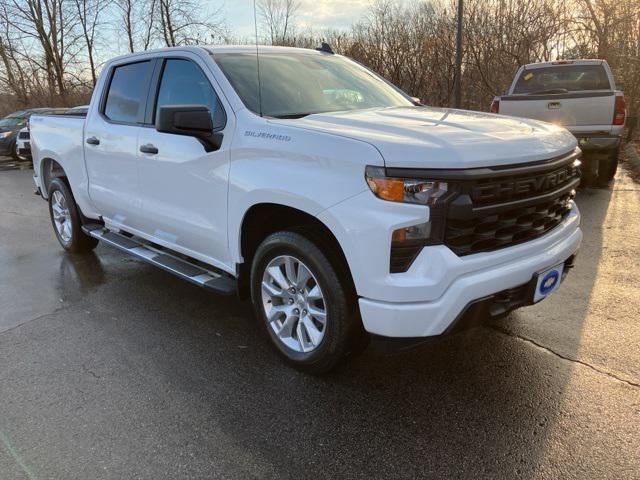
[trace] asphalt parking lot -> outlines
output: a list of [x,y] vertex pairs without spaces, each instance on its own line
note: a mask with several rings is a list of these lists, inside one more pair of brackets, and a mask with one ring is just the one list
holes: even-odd
[[33,194],[31,172],[0,163],[0,479],[21,479],[408,478],[596,478],[627,479],[640,477],[640,187],[621,172],[610,189],[585,190],[579,194],[585,237],[575,268],[559,291],[543,303],[516,312],[508,318],[403,355],[387,356],[370,350],[340,370],[322,379],[303,375],[281,364],[258,332],[248,305],[233,298],[220,298],[103,245],[87,256],[70,256],[58,246],[51,228],[45,203]]

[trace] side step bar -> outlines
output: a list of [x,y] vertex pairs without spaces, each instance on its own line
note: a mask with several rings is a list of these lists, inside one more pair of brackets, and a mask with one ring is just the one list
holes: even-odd
[[175,275],[195,284],[223,295],[231,295],[236,292],[237,284],[235,279],[222,272],[219,273],[194,264],[184,259],[153,247],[139,240],[135,237],[129,237],[112,231],[99,224],[86,224],[81,228],[86,234]]

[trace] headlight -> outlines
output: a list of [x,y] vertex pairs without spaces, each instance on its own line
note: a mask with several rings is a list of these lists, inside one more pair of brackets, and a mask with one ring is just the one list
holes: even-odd
[[7,131],[5,132],[0,132],[0,138],[6,138],[10,136],[11,135],[11,131]]
[[447,182],[442,180],[389,177],[383,167],[366,166],[365,177],[370,189],[378,198],[389,201],[430,206],[429,222],[407,226],[394,230],[391,235],[390,268],[390,273],[399,273],[407,271],[424,246],[437,244],[441,243],[441,239],[444,222],[442,220],[442,208],[446,208],[448,188]]
[[439,180],[400,178],[387,177],[383,167],[366,166],[365,175],[367,183],[372,192],[379,198],[389,201],[428,205],[434,203],[436,200],[447,192],[447,183]]

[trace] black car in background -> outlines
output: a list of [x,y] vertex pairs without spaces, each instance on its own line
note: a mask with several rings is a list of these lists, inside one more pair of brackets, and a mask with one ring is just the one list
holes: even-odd
[[17,159],[18,153],[16,147],[16,141],[18,133],[26,124],[33,113],[41,114],[52,113],[60,109],[46,108],[36,108],[34,109],[29,109],[12,113],[0,120],[0,155],[9,155]]

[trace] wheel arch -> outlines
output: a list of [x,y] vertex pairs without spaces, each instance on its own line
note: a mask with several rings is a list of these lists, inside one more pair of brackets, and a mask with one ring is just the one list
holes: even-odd
[[42,194],[44,198],[48,198],[48,192],[51,181],[55,178],[64,178],[71,190],[67,174],[60,163],[51,157],[44,157],[40,163],[40,171],[42,187]]
[[245,213],[240,224],[239,247],[241,258],[236,267],[240,296],[247,299],[249,292],[249,276],[254,253],[261,242],[269,235],[278,231],[286,230],[299,232],[307,236],[326,252],[347,282],[349,289],[355,293],[354,283],[344,251],[331,229],[314,215],[294,207],[276,203],[265,202],[252,205]]

